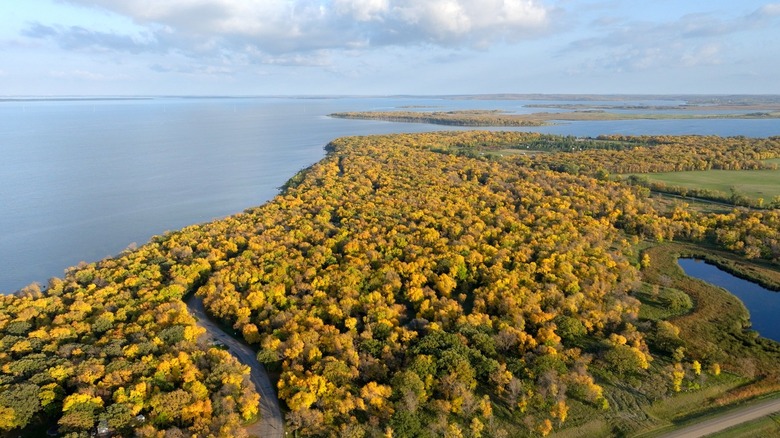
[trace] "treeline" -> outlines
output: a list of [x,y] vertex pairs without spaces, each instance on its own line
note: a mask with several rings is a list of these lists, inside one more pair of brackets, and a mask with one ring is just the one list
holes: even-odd
[[520,127],[543,126],[547,124],[544,120],[531,120],[522,115],[513,115],[494,110],[465,110],[463,111],[431,112],[397,111],[387,112],[346,112],[330,114],[330,117],[349,119],[372,120],[377,120],[406,123],[425,123],[452,126],[489,127],[489,126],[506,127]]
[[660,181],[652,181],[644,175],[629,175],[625,180],[630,184],[645,187],[651,191],[679,196],[685,198],[687,197],[712,201],[740,207],[747,207],[755,209],[776,209],[780,208],[780,195],[768,201],[761,198],[756,199],[739,192],[736,188],[732,188],[729,193],[710,189],[671,185],[665,183]]
[[767,160],[780,157],[780,137],[758,139],[742,137],[688,136],[615,137],[598,137],[602,139],[611,139],[643,144],[637,147],[614,150],[591,149],[555,154],[539,154],[525,159],[522,163],[531,166],[594,174],[600,170],[615,174],[671,172],[714,169],[739,170],[778,169],[777,163],[766,163]]
[[551,153],[518,155],[515,159],[523,166],[539,169],[547,169],[592,175],[602,172],[609,174],[652,173],[720,169],[725,170],[777,170],[779,165],[765,160],[780,158],[780,137],[759,138],[703,136],[638,136],[604,135],[593,138],[587,137],[561,136],[523,132],[477,132],[457,141],[446,140],[434,147],[435,151],[478,157],[508,149],[532,152],[547,152]]
[[[666,213],[655,210],[640,187],[547,168],[553,158],[602,153],[601,166],[620,153],[620,166],[632,162],[631,152],[685,143],[699,137],[595,138],[589,151],[541,154],[538,161],[489,160],[436,151],[493,150],[554,142],[554,137],[525,133],[453,132],[344,138],[330,143],[328,157],[293,178],[272,202],[239,215],[167,234],[117,257],[70,269],[64,279],[55,279],[42,291],[33,286],[0,300],[0,428],[10,430],[53,419],[66,434],[85,435],[103,420],[118,434],[146,436],[234,436],[242,434],[241,423],[257,416],[258,399],[243,368],[227,352],[206,345],[181,299],[186,293],[197,290],[211,313],[228,322],[259,350],[258,358],[279,372],[279,398],[288,406],[287,430],[306,436],[512,436],[547,433],[565,423],[571,406],[597,411],[609,408],[610,382],[631,379],[640,397],[662,397],[698,383],[704,370],[720,367],[706,352],[679,350],[685,343],[672,323],[640,321],[640,303],[630,295],[640,278],[635,244],[641,239],[708,241],[744,255],[780,262],[780,211],[735,211],[726,215],[695,214],[681,204]],[[777,140],[724,139],[725,147],[707,136],[722,161],[745,162],[775,153]],[[671,164],[684,158],[673,148],[666,148]],[[561,149],[578,141],[561,139]],[[627,150],[609,150],[618,143]]]
[[599,136],[595,138],[585,137],[578,137],[569,135],[563,136],[544,134],[530,135],[521,143],[513,147],[516,149],[525,149],[534,151],[557,152],[573,152],[587,150],[612,150],[619,151],[630,150],[640,146],[653,146],[657,144],[658,140],[651,138],[616,136]]
[[727,214],[720,214],[704,217],[699,220],[707,227],[710,239],[725,249],[744,255],[747,259],[763,258],[780,265],[780,208],[768,211],[758,212],[737,211]]

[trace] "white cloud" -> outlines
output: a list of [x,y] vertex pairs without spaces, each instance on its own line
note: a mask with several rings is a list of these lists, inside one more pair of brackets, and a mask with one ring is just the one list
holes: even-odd
[[592,24],[598,33],[594,36],[574,41],[563,51],[563,55],[590,53],[589,60],[582,63],[577,70],[584,71],[609,70],[619,72],[664,69],[672,67],[693,67],[725,64],[729,56],[735,62],[734,45],[728,37],[733,34],[756,32],[771,27],[773,15],[780,15],[780,4],[769,4],[748,14],[731,17],[724,17],[704,12],[687,14],[668,22],[652,22],[636,19],[604,22],[598,21]]
[[771,3],[765,5],[758,9],[757,14],[765,17],[769,17],[780,16],[780,3]]
[[159,50],[154,37],[150,35],[144,35],[143,37],[96,31],[77,26],[66,27],[60,26],[48,26],[37,23],[29,23],[27,27],[22,31],[22,35],[28,37],[36,39],[50,39],[56,42],[61,48],[70,49],[100,51],[112,51],[136,53]]
[[471,33],[472,27],[472,19],[458,0],[433,0],[426,2],[413,2],[394,8],[398,12],[397,18],[408,25],[428,30],[439,39],[444,39],[448,36]]
[[85,70],[77,69],[67,71],[57,70],[49,72],[49,76],[59,79],[72,79],[88,81],[110,81],[122,79],[128,79],[128,75],[107,75]]
[[227,66],[213,65],[205,65],[186,63],[177,63],[168,62],[150,65],[150,69],[159,73],[179,73],[193,75],[216,76],[229,76],[235,74],[235,70]]
[[681,60],[682,64],[687,67],[692,67],[704,65],[717,65],[721,63],[720,55],[722,50],[721,45],[717,43],[710,43],[695,47],[682,55]]
[[544,27],[548,20],[548,10],[536,0],[345,0],[314,2],[307,0],[137,0],[130,2],[123,0],[64,0],[70,3],[101,8],[126,16],[158,33],[165,31],[173,35],[180,45],[185,40],[211,41],[218,46],[234,50],[241,46],[250,45],[266,53],[279,54],[301,51],[363,47],[382,45],[408,45],[431,44],[449,46],[462,44],[480,46],[503,40],[516,40]]
[[383,15],[389,11],[390,5],[390,0],[334,0],[333,3],[335,10],[338,14],[351,16],[360,21],[381,20]]

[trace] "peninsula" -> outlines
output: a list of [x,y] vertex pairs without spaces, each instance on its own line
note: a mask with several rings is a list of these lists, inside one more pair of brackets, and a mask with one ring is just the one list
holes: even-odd
[[[699,256],[774,289],[780,287],[780,209],[721,209],[691,205],[654,194],[633,180],[612,180],[612,174],[728,168],[749,172],[780,156],[780,138],[663,136],[576,138],[517,132],[467,131],[341,138],[329,144],[326,158],[292,178],[275,200],[237,215],[171,232],[110,259],[75,267],[43,288],[33,285],[1,300],[0,315],[1,428],[35,435],[37,426],[57,423],[61,432],[84,435],[97,426],[122,434],[242,435],[253,430],[283,431],[300,436],[439,436],[467,431],[484,436],[537,436],[572,427],[596,437],[666,429],[712,408],[780,390],[780,344],[749,331],[749,314],[734,295],[685,276],[676,264],[677,256]],[[257,361],[265,366],[279,391],[275,395]],[[190,310],[184,301],[193,294],[200,298]],[[243,338],[248,346],[227,339],[228,334]],[[205,312],[228,333],[207,322]]]
[[[780,119],[780,111],[759,111],[747,113],[732,113],[724,114],[698,113],[693,111],[680,113],[660,112],[635,113],[631,112],[610,112],[604,109],[584,109],[576,106],[577,110],[556,112],[539,112],[527,114],[516,114],[495,110],[437,111],[373,111],[332,113],[329,117],[351,119],[376,120],[411,123],[426,123],[453,126],[484,127],[527,127],[542,126],[562,121],[594,121],[639,120],[692,119]],[[646,110],[658,108],[640,107]],[[613,107],[609,109],[621,109]]]

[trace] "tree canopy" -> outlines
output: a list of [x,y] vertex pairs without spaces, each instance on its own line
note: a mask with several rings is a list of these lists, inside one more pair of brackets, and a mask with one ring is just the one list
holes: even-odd
[[[687,370],[703,371],[700,361],[687,361],[678,351],[684,343],[672,321],[650,325],[639,319],[641,303],[633,296],[648,260],[637,261],[637,242],[679,239],[715,244],[748,257],[778,262],[780,255],[780,212],[739,210],[726,214],[693,213],[681,205],[667,211],[656,210],[644,188],[610,180],[596,171],[621,172],[634,167],[748,166],[778,155],[779,141],[690,137],[606,137],[584,140],[533,134],[478,131],[342,138],[328,145],[328,157],[292,178],[280,195],[267,204],[224,219],[171,232],[116,257],[71,268],[63,279],[52,279],[46,287],[32,285],[0,300],[0,428],[7,430],[26,426],[34,417],[55,419],[65,433],[85,434],[103,419],[115,430],[150,436],[180,429],[197,436],[241,435],[241,424],[257,415],[257,398],[245,368],[226,351],[207,345],[181,299],[189,292],[201,295],[209,312],[229,324],[258,350],[258,359],[279,372],[278,395],[288,408],[287,427],[306,436],[441,436],[500,436],[504,433],[548,433],[567,421],[571,400],[597,410],[610,408],[603,386],[614,376],[649,381],[660,378],[669,394],[679,391]],[[531,149],[553,152],[495,160],[488,154],[503,149]],[[652,364],[656,361],[674,361],[667,369]]]

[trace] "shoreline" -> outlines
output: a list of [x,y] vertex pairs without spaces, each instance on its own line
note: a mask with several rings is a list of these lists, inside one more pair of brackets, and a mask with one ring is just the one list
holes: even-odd
[[609,112],[599,109],[592,110],[578,110],[570,112],[540,112],[528,114],[516,114],[506,113],[499,110],[478,110],[434,112],[387,111],[339,112],[327,115],[333,118],[367,120],[374,120],[405,123],[425,123],[452,126],[485,127],[538,127],[552,125],[556,122],[595,121],[650,120],[705,120],[748,119],[753,120],[780,119],[780,110],[776,109],[771,112],[759,112],[728,114],[681,114],[645,113],[617,113]]

